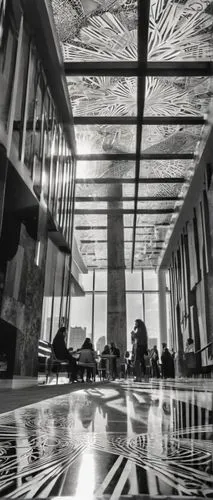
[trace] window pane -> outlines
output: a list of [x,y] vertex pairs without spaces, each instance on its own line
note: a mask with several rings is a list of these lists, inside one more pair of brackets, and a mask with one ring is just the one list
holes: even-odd
[[165,274],[166,280],[166,284],[167,290],[170,290],[170,278],[169,271],[166,271]]
[[71,320],[70,324],[69,333],[68,346],[75,349],[81,346],[83,342],[86,337],[91,337],[92,331],[92,295],[88,294],[83,297],[72,297],[71,302]]
[[98,291],[106,291],[107,289],[107,271],[95,271],[95,290]]
[[143,271],[144,281],[144,290],[158,290],[158,279],[157,274],[155,271],[151,270],[145,270]]
[[132,271],[127,271],[125,272],[126,284],[126,290],[142,290],[141,273],[141,271],[136,271],[130,272]]
[[92,291],[93,289],[93,271],[89,271],[88,274],[81,274],[81,282],[84,290],[87,291]]
[[159,297],[157,293],[155,294],[151,293],[153,294],[145,294],[145,321],[147,329],[148,335],[148,344],[149,348],[153,347],[153,345],[158,345],[158,348],[160,348],[159,341],[160,343],[159,334],[159,302],[158,297]]
[[130,333],[134,327],[134,323],[136,319],[143,319],[143,311],[142,294],[137,293],[131,294],[127,293],[126,296],[126,300],[127,322],[127,349],[131,351],[132,350],[131,337]]
[[172,327],[171,307],[171,297],[170,293],[167,293],[166,296],[166,305],[167,323],[167,339],[170,339],[169,346],[167,346],[176,350],[176,348],[174,334]]
[[99,295],[95,295],[94,312],[94,348],[102,352],[103,348],[107,341],[107,294],[97,294]]

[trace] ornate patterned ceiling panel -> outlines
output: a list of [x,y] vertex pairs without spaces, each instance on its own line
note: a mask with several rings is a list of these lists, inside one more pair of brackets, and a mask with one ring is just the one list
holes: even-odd
[[[87,196],[91,198],[92,197],[100,197],[119,196],[118,190],[114,188],[116,187],[111,183],[101,184],[97,184],[93,183],[95,184],[76,184],[76,197],[81,197],[79,196],[85,197]],[[134,194],[135,188],[133,183],[131,184],[122,184],[120,189],[120,184],[115,188],[119,187],[120,195],[121,196],[131,197],[135,195]]]
[[137,205],[137,209],[140,210],[146,210],[153,209],[151,210],[166,209],[174,209],[174,201],[159,201],[155,200],[157,201],[138,201]]
[[91,242],[93,243],[81,244],[80,245],[80,250],[83,255],[90,255],[90,256],[94,255],[97,260],[102,259],[102,258],[107,259],[107,244],[105,243],[94,242],[96,243]]
[[166,223],[170,223],[171,217],[171,215],[163,214],[138,214],[137,217],[137,226],[139,226],[143,224],[148,224],[152,225]]
[[140,166],[140,178],[155,177],[171,177],[169,178],[176,177],[183,177],[187,178],[190,177],[194,170],[194,160],[152,160],[146,161],[142,160]]
[[78,240],[78,241],[97,240],[106,240],[107,238],[107,230],[99,229],[97,230],[76,230],[76,236]]
[[[133,248],[132,240],[135,236],[135,247],[134,264],[136,268],[156,266],[162,250],[176,221],[192,178],[196,163],[192,160],[177,160],[175,156],[185,153],[198,156],[198,144],[204,144],[203,125],[197,125],[208,112],[208,107],[213,94],[212,77],[199,75],[199,62],[213,60],[212,12],[213,0],[150,0],[148,39],[146,44],[146,13],[141,0],[140,8],[137,0],[51,0],[65,62],[80,64],[66,66],[70,74],[67,78],[68,90],[72,107],[78,156],[101,154],[108,158],[113,154],[113,159],[77,162],[76,210],[94,211],[98,213],[76,213],[74,224],[88,229],[77,230],[77,236],[86,264],[91,267],[107,268],[107,230],[108,216],[101,211],[112,212],[115,217],[116,210],[123,210],[130,213],[123,214],[125,249],[125,263],[128,268],[132,266]],[[192,62],[195,76],[181,76],[182,64]],[[141,146],[141,153],[154,155],[152,160],[141,160],[138,183],[138,154]],[[136,228],[135,223],[135,195],[146,200],[137,200],[137,210],[153,212],[136,214]],[[119,160],[121,154],[128,159],[128,152],[137,156],[137,161]],[[141,61],[146,62],[146,52],[149,65],[144,64],[144,79],[137,79],[141,73]],[[160,160],[157,155],[174,155],[172,160]],[[145,67],[155,69],[155,76],[150,76]],[[140,18],[140,29],[138,30],[138,11]],[[150,118],[148,126],[143,119]],[[140,126],[142,131],[142,140],[140,144]],[[78,73],[72,74],[72,66]],[[99,231],[91,227],[101,227]],[[138,89],[143,94],[138,96]],[[113,77],[113,66],[116,70]],[[85,66],[90,61],[90,66]]]
[[124,227],[133,227],[133,215],[131,214],[125,214],[123,217]]
[[176,197],[180,195],[182,184],[163,183],[161,184],[145,184],[145,183],[139,185],[139,195],[140,197],[144,196],[163,197],[171,196]]
[[107,226],[107,216],[102,214],[95,215],[93,214],[86,214],[82,215],[77,214],[76,216],[75,214],[75,225],[78,226],[85,226],[89,227],[98,226]]
[[114,178],[133,178],[135,175],[135,161],[126,161],[122,160],[118,161],[109,161],[103,160],[101,161],[78,161],[77,164],[76,174],[77,178],[97,178],[103,177]]
[[178,61],[211,60],[213,52],[212,23],[212,14],[209,0],[151,0],[149,28],[148,59],[154,61]]
[[137,112],[137,81],[136,77],[108,77],[102,76],[98,77],[82,76],[67,78],[68,88],[74,116],[136,116]]
[[132,241],[133,237],[133,229],[131,228],[124,228],[124,240],[127,241]]
[[201,135],[202,126],[196,125],[186,125],[188,126],[180,125],[143,125],[142,138],[142,143],[141,152],[146,152],[158,154],[161,153],[169,154],[170,153],[194,153],[196,145]]
[[[137,78],[133,77],[75,76],[67,77],[68,88],[74,116],[137,116]],[[206,113],[209,105],[213,90],[212,78],[208,77],[182,77],[147,77],[146,82],[145,103],[144,116],[201,116]]]
[[108,204],[107,202],[97,201],[86,201],[80,202],[76,201],[75,204],[75,210],[96,210],[101,210],[106,209],[108,208]]
[[135,153],[136,145],[136,126],[132,125],[76,125],[75,127],[77,147],[77,154],[85,154],[108,153],[110,154],[115,153]]
[[[85,0],[51,0],[56,24],[64,55],[64,59],[68,61],[125,61],[137,59],[137,0],[108,0],[103,1],[95,0],[89,2]],[[184,1],[164,0],[151,0],[149,26],[148,59],[157,61],[166,60],[173,61],[188,60],[211,60],[213,51],[212,34],[212,20],[210,4],[210,0],[188,0]]]
[[212,78],[208,77],[182,77],[147,77],[146,82],[145,107],[144,112],[144,116],[201,116],[207,111],[213,91],[213,87]]
[[137,4],[137,0],[89,0],[62,0],[52,0],[53,11],[60,40],[61,40],[65,60],[78,61],[109,61],[113,60],[118,61],[137,60],[137,27],[138,23]]

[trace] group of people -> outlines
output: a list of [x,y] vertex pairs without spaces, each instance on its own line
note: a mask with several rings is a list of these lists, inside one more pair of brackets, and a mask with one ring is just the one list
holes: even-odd
[[118,370],[118,366],[117,361],[119,357],[120,359],[120,351],[118,347],[116,347],[115,343],[111,341],[110,346],[106,344],[103,351],[101,354],[100,365],[100,369],[101,377],[104,379],[110,376],[111,377],[113,381],[114,380],[119,377]]
[[[148,349],[148,339],[147,330],[145,324],[140,318],[135,321],[135,326],[131,333],[132,348],[132,352],[131,361],[130,360],[130,354],[131,353],[127,352],[125,362],[127,366],[127,376],[128,374],[128,370],[132,366],[135,377],[135,381],[141,381],[142,375],[146,378],[150,376],[150,375],[155,378],[160,378],[159,357],[158,350],[155,344],[152,349]],[[161,366],[162,378],[174,378],[174,355],[169,350],[166,343],[162,343]]]
[[[90,338],[86,338],[82,346],[78,350],[74,352],[72,348],[68,349],[66,345],[67,332],[65,327],[60,327],[53,341],[53,348],[55,355],[58,360],[64,360],[68,361],[68,369],[70,382],[75,382],[79,379],[84,382],[85,371],[86,373],[86,381],[88,382],[94,380],[97,372],[97,356],[92,344]],[[114,380],[118,377],[117,364],[117,360],[120,356],[120,351],[113,341],[110,345],[106,345],[101,355],[100,364],[100,369],[102,378],[107,378],[110,369],[110,377]],[[110,359],[110,365],[108,362]]]
[[[162,343],[161,364],[161,374],[160,373],[159,354],[156,344],[152,349],[148,349],[148,339],[147,330],[145,324],[141,319],[136,319],[134,327],[131,333],[132,349],[132,354],[128,350],[125,355],[125,376],[135,374],[135,381],[141,381],[142,377],[147,378],[151,377],[159,379],[162,374],[162,378],[175,378],[175,369],[174,362],[175,354],[173,350],[169,351],[166,343]],[[81,348],[74,353],[72,349],[67,349],[66,344],[66,337],[67,333],[65,327],[60,327],[53,341],[53,347],[56,358],[60,360],[67,360],[69,365],[69,376],[71,382],[77,381],[78,374],[82,382],[84,382],[84,374],[86,370],[86,381],[94,380],[97,370],[97,357],[92,344],[90,338],[86,338]],[[120,351],[113,341],[109,345],[105,345],[103,352],[101,354],[99,368],[102,379],[110,376],[114,381],[118,376],[118,358],[120,358]],[[184,358],[186,366],[186,375],[191,377],[195,370],[194,341],[189,337],[184,354]]]
[[95,353],[90,338],[86,338],[83,344],[79,350],[74,353],[72,348],[67,349],[66,342],[67,332],[65,327],[60,327],[53,341],[53,348],[56,358],[60,360],[68,360],[68,369],[70,382],[74,382],[78,380],[78,374],[81,381],[84,382],[84,374],[86,370],[86,380],[89,381],[94,378],[95,364],[96,364]]

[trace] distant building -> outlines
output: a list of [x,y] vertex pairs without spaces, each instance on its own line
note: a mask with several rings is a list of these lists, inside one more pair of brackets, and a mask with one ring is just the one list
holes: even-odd
[[155,344],[158,348],[158,338],[151,337],[149,338],[148,339],[148,349],[151,349]]
[[83,328],[79,326],[75,326],[70,328],[70,334],[69,347],[73,347],[74,350],[80,348],[82,345],[86,337],[86,328],[87,327]]
[[102,352],[104,349],[106,342],[106,338],[105,336],[101,336],[96,343],[96,351],[102,353]]

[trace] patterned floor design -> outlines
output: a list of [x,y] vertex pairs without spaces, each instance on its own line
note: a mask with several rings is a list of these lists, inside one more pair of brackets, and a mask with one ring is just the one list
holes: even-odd
[[72,393],[56,397],[0,415],[0,496],[8,498],[65,497],[91,500],[105,497],[114,500],[125,494],[130,497],[134,495],[169,496],[213,497],[213,392],[209,383],[206,391],[197,384],[182,382],[158,382],[134,383],[130,380],[117,384],[110,384],[103,386],[87,386]]

